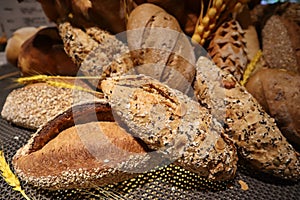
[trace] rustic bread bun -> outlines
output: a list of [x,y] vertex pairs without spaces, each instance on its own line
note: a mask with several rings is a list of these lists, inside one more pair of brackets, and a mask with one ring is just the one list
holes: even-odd
[[300,75],[295,74],[284,70],[263,68],[253,75],[249,80],[246,86],[247,90],[253,95],[262,106],[270,115],[270,116],[274,117],[281,131],[288,140],[293,143],[300,145],[300,122],[299,124],[300,116]]
[[28,39],[22,44],[18,57],[18,66],[24,76],[39,74],[60,75],[69,76],[73,76],[77,74],[79,67],[74,64],[69,56],[65,53],[63,43],[59,35],[56,27],[48,27],[40,30],[34,35]]
[[[94,96],[86,92],[79,91],[75,91],[72,89],[59,87],[50,85],[46,83],[34,83],[21,88],[13,90],[7,97],[0,115],[5,119],[19,126],[31,129],[37,129],[58,114],[68,109],[74,104],[80,103],[81,99],[83,101],[92,99],[96,98]],[[80,81],[77,81],[77,84],[82,83],[81,86],[84,87],[89,87]],[[67,83],[59,79],[60,82]]]
[[17,66],[18,58],[20,51],[22,43],[34,35],[38,30],[37,28],[33,27],[22,27],[24,28],[17,29],[9,39],[8,38],[7,44],[5,49],[5,53],[7,61],[15,66]]
[[[144,158],[146,152],[143,146],[124,130],[115,123],[109,105],[103,101],[93,103],[83,104],[68,110],[59,115],[37,131],[25,146],[18,150],[12,162],[16,172],[21,179],[35,186],[54,190],[55,189],[83,188],[96,187],[125,180],[137,175],[122,169],[124,166],[133,168],[140,164],[139,158]],[[99,121],[94,120],[95,115]]]
[[130,14],[127,25],[127,36],[129,49],[133,60],[136,66],[135,71],[139,74],[144,74],[152,77],[165,83],[171,87],[187,93],[195,74],[194,63],[195,65],[195,54],[189,41],[182,32],[179,24],[176,19],[161,8],[153,4],[146,3],[138,6]]

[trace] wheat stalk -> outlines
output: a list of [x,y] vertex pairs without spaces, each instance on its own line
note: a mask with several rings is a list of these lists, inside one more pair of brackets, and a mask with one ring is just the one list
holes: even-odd
[[22,195],[26,200],[30,200],[30,199],[26,194],[25,192],[21,187],[19,179],[17,177],[11,170],[8,163],[7,163],[3,152],[0,149],[0,168],[1,176],[3,177],[7,184],[9,184],[12,188],[13,186],[13,190],[20,192]]
[[240,84],[244,86],[247,82],[251,74],[255,69],[258,62],[262,55],[262,51],[260,50],[259,50],[251,61],[247,66],[243,76],[243,80],[241,80]]
[[16,78],[16,82],[20,83],[21,84],[27,84],[35,82],[44,82],[48,81],[52,79],[60,79],[64,80],[69,79],[69,80],[80,79],[84,80],[99,79],[99,77],[95,76],[79,76],[75,77],[65,76],[57,76],[39,75],[35,75],[33,76],[25,77],[21,77],[17,79]]
[[67,88],[75,90],[83,91],[96,94],[103,94],[99,92],[94,90],[88,89],[85,88],[77,85],[70,84],[65,82],[57,81],[52,81],[48,80],[47,82],[46,80],[46,83],[52,86],[56,87]]
[[125,24],[127,24],[129,16],[131,12],[136,6],[133,0],[122,0],[121,3],[122,1],[124,15],[125,17]]
[[[28,84],[37,82],[41,82],[46,83],[52,86],[56,87],[67,88],[77,90],[79,91],[83,91],[99,95],[103,95],[103,93],[90,89],[85,88],[78,85],[71,84],[66,82],[64,82],[64,80],[89,79],[99,79],[99,77],[95,76],[82,76],[76,77],[58,76],[38,75],[34,75],[36,76],[24,77],[19,78],[15,81],[21,84]],[[63,81],[58,81],[61,80]]]

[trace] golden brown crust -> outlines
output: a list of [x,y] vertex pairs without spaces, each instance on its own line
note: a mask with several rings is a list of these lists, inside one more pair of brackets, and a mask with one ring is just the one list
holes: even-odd
[[[24,180],[36,186],[51,189],[83,188],[88,187],[96,187],[125,180],[138,174],[125,169],[130,169],[139,164],[143,166],[146,151],[143,145],[115,123],[109,106],[103,102],[95,106],[99,108],[97,117],[101,122],[90,118],[96,113],[91,110],[84,114],[87,109],[77,107],[81,112],[75,113],[70,109],[65,116],[61,114],[62,117],[57,117],[47,124],[44,129],[42,128],[35,133],[28,143],[17,152],[13,159],[13,165],[18,175]],[[75,127],[73,120],[66,117],[74,115],[82,118],[83,121],[78,120]],[[93,104],[86,105],[85,108],[96,108]]]
[[[33,176],[37,177],[42,176],[59,176],[64,171],[82,168],[90,169],[95,168],[105,169],[110,167],[109,166],[105,166],[103,161],[96,159],[85,146],[85,142],[82,142],[83,138],[82,132],[78,134],[78,127],[74,126],[60,132],[56,137],[51,140],[40,149],[18,158],[14,160],[14,164],[16,165],[18,170],[21,170],[29,176]],[[113,145],[129,152],[141,153],[145,151],[142,146],[132,137],[122,129],[114,122],[92,122],[80,125],[79,126],[80,130],[84,129],[89,130],[95,129],[94,132],[86,133],[92,138],[85,138],[91,143],[97,135],[97,128],[102,131],[109,141],[93,141],[96,143],[91,145],[93,149],[98,151],[96,153],[104,155],[109,153],[110,149]],[[121,159],[120,157],[107,156],[113,158],[115,163],[116,162]],[[116,151],[114,155],[118,155]]]
[[77,74],[79,67],[75,65],[67,54],[65,53],[63,43],[59,35],[56,27],[48,27],[40,30],[35,34],[24,42],[21,47],[18,58],[18,66],[24,76],[27,76],[39,74],[57,75],[68,76],[74,76]]

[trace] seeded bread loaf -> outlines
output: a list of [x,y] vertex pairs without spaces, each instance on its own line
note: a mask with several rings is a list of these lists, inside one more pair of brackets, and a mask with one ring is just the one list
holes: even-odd
[[113,120],[113,116],[109,105],[103,101],[98,101],[79,105],[62,113],[42,127],[35,133],[25,146],[18,150],[12,162],[16,172],[21,179],[35,186],[53,190],[57,189],[84,188],[96,187],[125,180],[138,175],[130,170],[140,165],[144,166],[143,162],[147,158],[145,149],[141,143],[136,140],[123,129],[118,126]]
[[243,159],[249,162],[251,166],[261,171],[286,179],[291,179],[296,180],[300,178],[300,161],[299,155],[291,145],[287,142],[286,138],[282,135],[275,122],[275,120],[268,115],[250,93],[247,92],[245,88],[240,85],[233,76],[217,68],[208,58],[200,57],[197,63],[197,74],[195,84],[195,93],[199,103],[210,109],[212,114],[225,128],[225,132],[232,141],[237,145],[239,153]]
[[[89,93],[81,91],[75,91],[69,88],[63,88],[55,86],[45,83],[34,83],[18,89],[13,90],[6,99],[5,103],[1,112],[1,116],[5,119],[19,126],[31,129],[37,129],[51,119],[61,112],[68,109],[74,104],[80,103],[80,101],[84,101],[94,99],[95,97]],[[79,80],[75,82],[83,87],[89,87]],[[59,80],[59,82],[66,83],[65,81]],[[68,84],[74,84],[72,81]]]
[[141,139],[151,149],[166,156],[171,162],[176,161],[177,164],[189,170],[212,180],[224,180],[232,178],[235,174],[237,161],[236,149],[228,139],[223,137],[224,131],[221,125],[211,116],[206,108],[201,106],[190,98],[181,92],[174,90],[154,79],[143,75],[133,75],[129,76],[124,76],[103,81],[101,86],[113,109],[113,112],[122,125],[129,130],[128,132]]
[[96,78],[88,80],[96,87],[100,86],[101,80],[111,76],[123,74],[128,73],[133,66],[133,62],[132,62],[128,47],[121,41],[119,40],[113,35],[97,27],[90,27],[85,29],[81,29],[77,27],[72,26],[69,22],[59,24],[59,32],[64,44],[64,48],[67,53],[78,66],[80,66],[80,71],[86,76],[93,76]]

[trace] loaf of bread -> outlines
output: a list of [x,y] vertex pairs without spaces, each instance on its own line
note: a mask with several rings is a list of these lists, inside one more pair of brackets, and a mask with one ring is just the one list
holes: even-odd
[[17,66],[18,62],[18,58],[22,44],[28,39],[34,35],[39,29],[34,27],[23,27],[21,28],[16,30],[8,40],[5,49],[5,55],[8,62],[15,66]]
[[[1,116],[5,119],[19,126],[31,129],[37,129],[51,119],[61,112],[62,112],[69,108],[74,104],[80,103],[82,101],[90,100],[95,98],[94,95],[87,92],[80,91],[76,91],[72,89],[68,88],[63,88],[51,85],[47,83],[34,83],[21,88],[16,89],[11,92],[6,99],[3,108],[1,112]],[[78,80],[76,82],[83,87],[89,87]],[[73,85],[72,81],[68,83]],[[58,80],[61,82],[63,80]]]
[[128,48],[123,42],[119,40],[108,32],[96,27],[92,27],[84,29],[84,30],[77,27],[72,26],[69,22],[59,24],[59,31],[64,43],[64,48],[67,53],[78,66],[80,66],[80,72],[87,76],[93,76],[98,79],[91,79],[90,82],[96,87],[101,84],[101,80],[111,76],[124,74],[125,73],[129,73],[133,66],[133,63],[130,56]]
[[299,124],[300,116],[300,75],[285,70],[279,69],[275,69],[263,68],[258,71],[252,76],[250,78],[246,85],[247,90],[252,94],[268,114],[275,119],[282,133],[291,143],[295,144],[300,145],[300,122]]
[[274,15],[268,19],[262,31],[263,54],[266,61],[270,68],[285,69],[296,73],[300,73],[300,55],[299,51],[300,45],[300,37],[299,33],[300,31],[300,27],[294,22],[277,15]]
[[143,168],[148,157],[143,145],[115,123],[110,106],[104,101],[100,100],[98,101],[78,105],[61,113],[51,120],[37,131],[28,142],[25,146],[18,150],[13,159],[12,163],[18,176],[23,180],[35,186],[53,190],[60,189],[97,187],[122,181],[133,177],[137,175],[134,170],[139,167]]
[[234,177],[237,166],[237,153],[233,144],[223,135],[224,131],[220,123],[215,120],[205,107],[201,107],[198,103],[179,91],[172,89],[156,80],[150,77],[142,75],[129,75],[116,78],[108,79],[103,81],[101,86],[112,107],[115,116],[120,124],[127,128],[129,133],[145,142],[150,149],[154,150],[159,154],[165,155],[171,162],[176,161],[177,164],[193,172],[212,180],[226,180]]
[[87,1],[85,0],[81,1],[65,0],[58,0],[60,1],[52,0],[37,0],[40,2],[44,12],[49,19],[54,22],[57,23],[64,21],[68,21],[77,26],[82,27],[87,27],[96,26],[114,33],[125,31],[125,15],[122,1],[116,0]]
[[292,179],[296,180],[300,178],[300,164],[299,155],[282,134],[276,125],[275,120],[269,116],[251,94],[235,80],[233,76],[217,68],[208,58],[200,57],[197,63],[197,74],[195,84],[195,90],[196,96],[201,105],[204,105],[211,110],[212,115],[225,127],[225,132],[232,141],[237,145],[239,153],[243,159],[249,162],[251,166],[261,171],[286,179]]
[[156,79],[166,84],[171,87],[184,92],[187,93],[190,88],[190,86],[195,74],[195,57],[193,49],[187,37],[183,34],[179,24],[175,17],[174,17],[161,8],[153,4],[146,3],[138,6],[130,14],[127,25],[127,37],[129,49],[134,63],[137,74],[143,74]]

